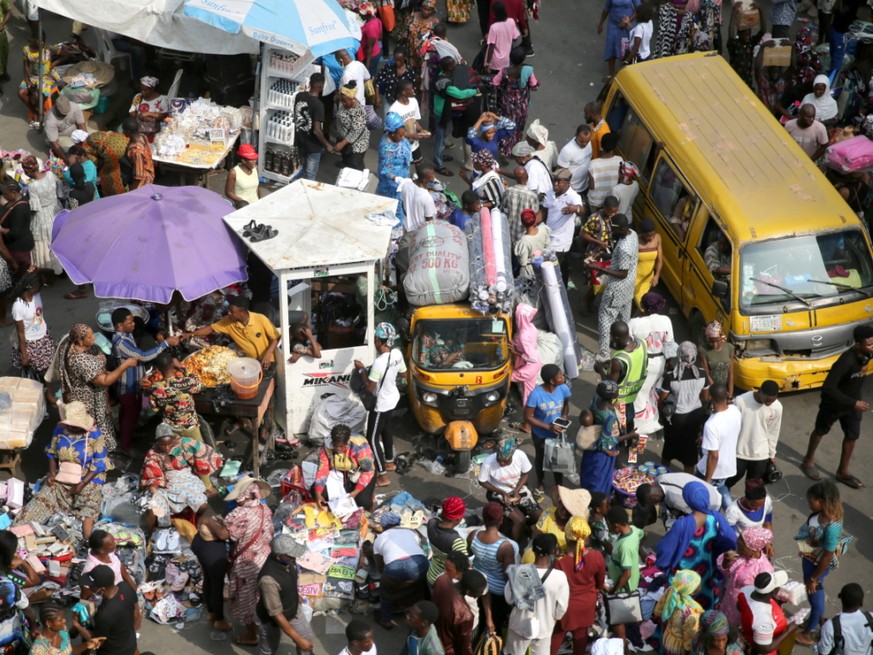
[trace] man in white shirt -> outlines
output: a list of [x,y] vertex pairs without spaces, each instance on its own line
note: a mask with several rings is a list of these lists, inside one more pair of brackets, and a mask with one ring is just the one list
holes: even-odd
[[765,479],[769,462],[775,462],[776,450],[779,438],[783,411],[781,403],[778,399],[779,387],[774,380],[766,380],[757,391],[749,391],[735,398],[734,403],[741,415],[741,426],[737,446],[737,469],[735,475],[726,482],[729,489],[745,476],[749,479]]
[[830,655],[835,652],[841,655],[869,655],[873,646],[873,614],[862,609],[864,597],[863,587],[856,583],[850,583],[843,586],[838,596],[841,602],[842,610],[839,614],[822,625],[818,647],[818,654],[823,655]]
[[558,167],[565,168],[572,172],[571,186],[580,196],[588,192],[588,178],[589,166],[592,158],[591,133],[591,127],[586,124],[582,124],[577,127],[575,136],[562,148],[558,156],[557,163]]
[[618,213],[626,216],[632,219],[632,210],[633,204],[639,192],[638,169],[635,164],[629,161],[623,161],[619,167],[619,183],[612,188],[610,195],[614,196],[619,202]]
[[416,179],[412,179],[400,177],[395,178],[398,184],[398,190],[404,214],[404,229],[408,232],[414,231],[435,217],[436,212],[434,200],[426,186],[435,180],[435,170],[430,166],[416,166]]
[[705,423],[701,448],[703,455],[696,466],[696,472],[699,477],[716,488],[722,494],[722,510],[726,509],[733,501],[725,482],[736,474],[736,457],[737,443],[741,425],[741,415],[736,406],[729,404],[727,388],[723,383],[716,383],[710,386],[710,395],[713,406],[713,413]]
[[829,142],[827,129],[822,122],[816,120],[816,110],[814,105],[807,103],[800,108],[797,118],[786,122],[785,129],[812,160],[816,161],[823,155]]
[[578,193],[571,188],[572,173],[567,169],[559,169],[555,174],[551,188],[547,192],[541,206],[539,220],[540,224],[544,221],[551,231],[550,246],[557,256],[565,286],[567,285],[569,270],[569,259],[568,255],[576,232],[576,216],[584,214],[584,206]]
[[[636,493],[638,503],[633,513],[633,521],[635,526],[642,529],[656,521],[659,505],[664,505],[661,517],[666,529],[670,528],[677,518],[693,513],[691,509],[682,497],[683,491],[686,485],[691,482],[699,482],[699,478],[689,473],[681,472],[669,472],[657,476],[654,483],[644,483],[637,488]],[[714,487],[707,485],[710,497],[709,506],[710,511],[719,511],[722,502],[721,495]]]
[[361,360],[354,360],[354,366],[363,379],[363,384],[370,393],[376,396],[376,406],[368,414],[366,437],[373,451],[377,474],[376,487],[390,485],[386,472],[396,470],[394,463],[393,433],[392,424],[393,412],[401,398],[397,385],[397,377],[407,372],[402,352],[392,346],[398,334],[393,325],[383,321],[374,329],[374,341],[377,357],[369,368],[369,373]]
[[521,141],[513,147],[511,154],[512,158],[520,165],[524,167],[528,174],[528,181],[527,186],[542,198],[547,194],[552,187],[551,173],[545,163],[535,156],[535,151],[533,147],[525,141]]
[[510,580],[505,586],[504,597],[513,608],[509,620],[509,624],[504,652],[508,655],[525,655],[530,647],[530,655],[550,655],[551,638],[556,622],[562,618],[568,609],[569,601],[569,584],[564,572],[553,568],[552,561],[558,550],[557,538],[553,534],[545,533],[533,538],[532,549],[535,557],[534,566],[537,575],[540,579],[545,596],[533,602],[532,612],[535,618],[533,622],[533,634],[522,634],[519,628],[532,626],[523,619],[519,620],[518,614],[526,611],[519,606],[519,599],[514,596],[512,580],[517,571],[526,565],[514,565],[509,567],[507,573]]
[[412,163],[418,163],[421,159],[421,153],[419,139],[429,133],[422,132],[420,123],[421,117],[419,103],[415,96],[414,85],[411,80],[405,79],[398,83],[398,95],[396,101],[388,108],[388,113],[393,112],[398,114],[403,121],[406,129],[406,137],[412,151]]
[[[343,71],[340,82],[339,87],[345,86],[353,80],[356,82],[356,98],[362,107],[366,106],[365,95],[365,82],[371,78],[370,74],[365,64],[352,58],[347,51],[343,49],[335,53],[336,58],[343,67]],[[337,99],[339,98],[339,94],[337,94]]]

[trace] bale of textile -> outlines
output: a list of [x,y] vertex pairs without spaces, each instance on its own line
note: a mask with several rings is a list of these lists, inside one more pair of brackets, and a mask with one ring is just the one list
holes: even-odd
[[483,314],[508,313],[512,311],[515,295],[515,287],[512,273],[510,237],[508,223],[505,215],[497,209],[491,210],[484,207],[467,224],[470,267],[470,304],[473,309]]
[[469,256],[465,235],[460,229],[448,223],[440,222],[429,222],[413,233],[409,245],[409,259],[407,271],[403,281],[404,290],[409,303],[414,306],[423,306],[458,302],[467,299],[469,287]]
[[357,395],[351,393],[344,395],[334,393],[324,395],[316,399],[308,432],[309,437],[312,442],[330,448],[330,431],[336,424],[346,424],[354,434],[363,434],[367,413]]

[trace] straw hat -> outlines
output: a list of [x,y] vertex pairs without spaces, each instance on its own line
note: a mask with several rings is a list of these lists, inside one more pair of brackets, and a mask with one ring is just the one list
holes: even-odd
[[115,70],[111,64],[97,61],[87,60],[69,67],[62,77],[63,81],[68,84],[79,74],[90,74],[96,79],[92,87],[101,87],[114,80]]
[[60,423],[72,427],[78,428],[89,432],[94,428],[95,422],[93,418],[88,412],[84,403],[77,401],[59,405],[61,418]]
[[236,500],[251,484],[255,483],[259,486],[261,493],[261,498],[264,499],[268,498],[272,492],[272,488],[265,481],[249,476],[244,476],[238,480],[232,491],[224,498],[229,501]]
[[558,486],[558,495],[561,502],[570,515],[584,517],[587,521],[589,514],[589,508],[591,501],[591,495],[586,489],[570,489],[562,486]]

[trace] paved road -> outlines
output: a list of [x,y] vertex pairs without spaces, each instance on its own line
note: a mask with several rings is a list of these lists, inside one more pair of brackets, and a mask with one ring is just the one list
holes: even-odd
[[[537,55],[531,60],[542,87],[533,97],[530,120],[538,116],[549,129],[559,148],[570,138],[582,117],[582,106],[597,95],[605,69],[601,59],[602,43],[594,31],[601,6],[592,0],[550,0],[544,5],[540,23],[533,26],[533,41]],[[786,476],[770,489],[775,504],[776,562],[800,580],[800,565],[792,538],[808,511],[804,494],[810,482],[796,469],[814,420],[818,399],[817,392],[802,392],[782,398],[786,410],[777,460]],[[826,584],[829,613],[837,607],[836,594],[842,584],[859,580],[867,591],[870,587],[873,540],[870,536],[873,501],[868,491],[853,491],[841,486],[846,509],[846,529],[857,537],[839,569],[829,576]],[[180,631],[146,621],[142,629],[141,650],[161,653],[184,652],[194,655],[210,652],[220,655],[248,650],[223,642],[210,642],[205,622]],[[21,68],[13,55],[11,66],[12,83],[6,83],[6,95],[0,97],[0,147],[11,149],[25,147],[44,153],[41,138],[25,127],[23,106],[13,94]],[[463,495],[472,506],[484,504],[484,496],[472,478],[434,477],[418,465],[413,472],[399,479],[400,485],[419,498],[441,498],[454,494]],[[68,301],[61,298],[69,284],[59,283],[44,292],[46,317],[55,335],[63,333],[73,321],[93,321],[97,304],[92,300]],[[344,645],[343,630],[349,614],[314,619],[318,641],[317,652],[337,653]],[[873,420],[868,416],[855,456],[854,472],[872,486],[870,437],[873,433]],[[450,38],[470,60],[478,48],[479,30],[474,20],[466,25],[450,29]],[[41,433],[25,460],[27,477],[34,480],[45,471],[41,453],[48,434]],[[573,416],[589,402],[595,379],[589,372],[573,384]],[[839,454],[839,437],[833,433],[823,442],[818,461],[827,473],[833,474]],[[396,630],[390,634],[378,628],[376,643],[383,653],[396,653],[402,645],[402,635]],[[576,320],[580,342],[590,350],[595,349],[596,324],[591,318]],[[45,22],[50,41],[56,41],[68,34],[69,22],[52,16]],[[407,416],[401,419],[402,439],[397,452],[408,450],[409,440],[419,436],[415,425]],[[12,28],[12,53],[20,52],[24,36],[23,24],[17,20]],[[659,458],[659,443],[652,439],[644,461]],[[329,157],[322,168],[322,178],[328,182],[334,173]],[[684,319],[674,314],[674,324],[681,337],[686,330]],[[9,374],[11,370],[5,352],[0,361],[0,374]],[[9,329],[0,331],[0,347],[4,348]],[[873,402],[873,387],[868,386],[865,399]],[[648,546],[654,546],[659,535],[649,535]],[[449,183],[460,193],[457,175]],[[368,153],[368,164],[375,165],[373,150]]]

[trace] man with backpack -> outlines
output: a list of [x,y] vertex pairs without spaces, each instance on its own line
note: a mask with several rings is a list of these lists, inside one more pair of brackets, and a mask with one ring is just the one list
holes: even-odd
[[822,626],[817,652],[821,655],[868,655],[873,645],[873,616],[871,612],[862,610],[864,595],[862,587],[856,583],[850,583],[843,586],[838,596],[841,602],[842,611]]

